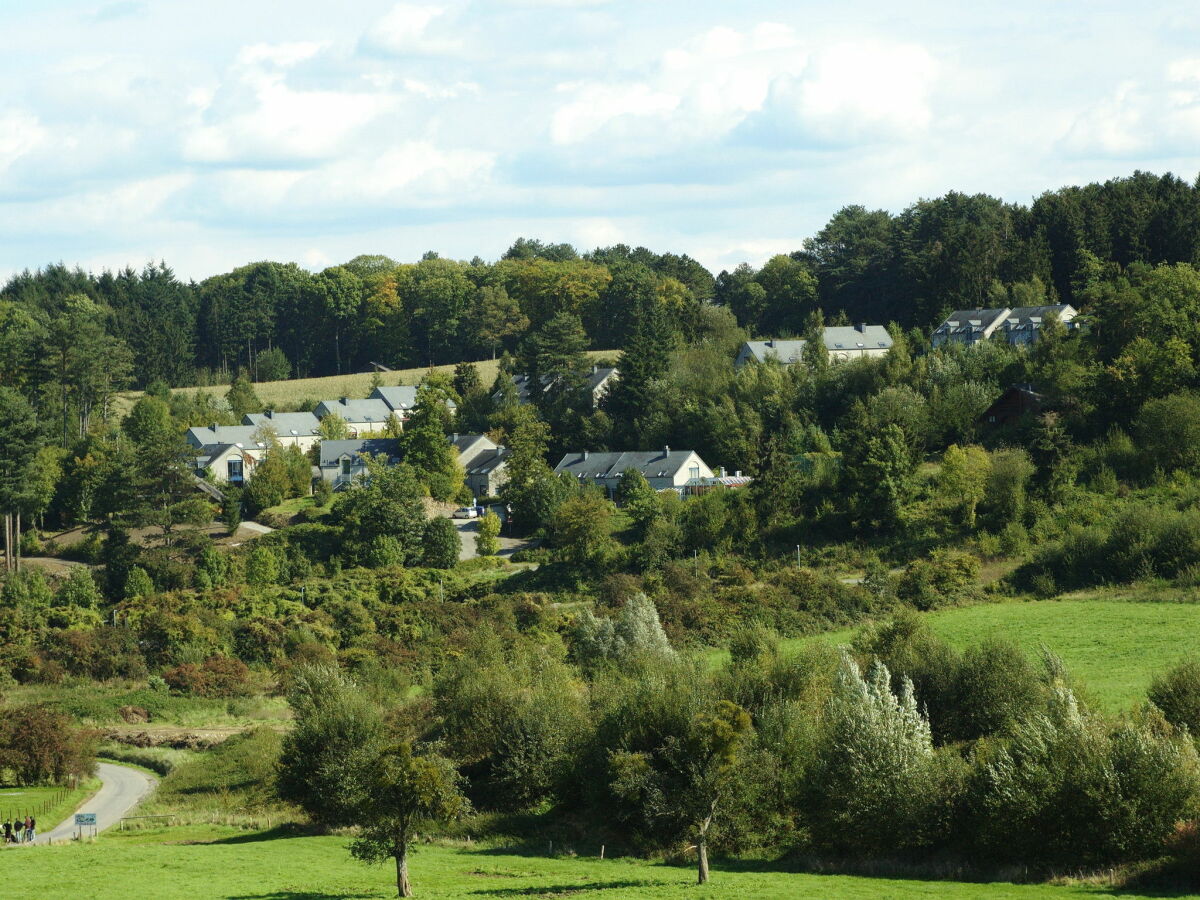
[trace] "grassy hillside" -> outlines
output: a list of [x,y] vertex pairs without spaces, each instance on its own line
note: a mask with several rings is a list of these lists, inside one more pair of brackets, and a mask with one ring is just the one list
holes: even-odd
[[[342,397],[362,398],[368,395],[373,376],[370,372],[344,375],[270,382],[259,382],[254,385],[255,392],[264,404],[282,407],[294,405],[308,399],[321,400]],[[384,385],[416,384],[431,370],[426,367],[379,373]],[[499,366],[498,360],[476,361],[482,382],[489,387],[495,379]],[[123,414],[143,392],[128,392],[120,396],[117,406],[119,412]],[[176,389],[185,394],[203,390],[222,396],[228,388],[223,385],[205,388],[193,387]],[[588,355],[594,361],[617,358],[619,351],[590,351]],[[453,374],[455,363],[433,367],[434,371]]]
[[[103,900],[150,896],[163,900],[202,900],[231,897],[323,900],[395,897],[394,872],[389,866],[369,867],[349,859],[346,837],[298,837],[276,832],[240,832],[203,826],[144,833],[110,833],[93,845],[40,849],[4,855],[7,883],[20,886],[21,894],[52,900],[81,897]],[[1115,895],[1101,887],[957,883],[792,873],[750,864],[716,865],[710,886],[698,888],[693,870],[639,860],[586,857],[540,858],[501,850],[420,846],[409,862],[416,896],[444,899],[480,897],[573,897],[611,900],[812,897],[843,898],[988,898],[992,900],[1063,900]],[[1119,895],[1130,900],[1141,895],[1122,890]]]
[[[944,610],[926,614],[934,632],[959,649],[993,635],[1010,640],[1035,655],[1043,644],[1063,659],[1074,676],[1086,686],[1089,695],[1108,711],[1118,711],[1143,701],[1153,675],[1168,669],[1196,647],[1195,636],[1200,630],[1200,604],[1163,602],[1132,602],[1113,597],[1101,599],[1069,599],[1049,601],[996,603]],[[853,639],[855,629],[845,629],[810,638],[844,645]]]

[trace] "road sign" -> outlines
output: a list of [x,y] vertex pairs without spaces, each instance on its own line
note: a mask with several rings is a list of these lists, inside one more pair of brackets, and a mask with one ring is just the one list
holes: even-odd
[[80,827],[84,826],[91,827],[95,827],[97,822],[95,813],[77,813],[74,817],[74,822],[75,826]]

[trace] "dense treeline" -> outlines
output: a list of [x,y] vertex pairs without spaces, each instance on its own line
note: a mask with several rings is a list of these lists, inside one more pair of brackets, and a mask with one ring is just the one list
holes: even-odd
[[[955,193],[916,203],[898,215],[848,206],[794,253],[775,257],[757,271],[746,264],[714,277],[691,258],[620,245],[580,255],[568,245],[519,239],[499,262],[448,260],[431,253],[416,263],[399,263],[384,256],[362,256],[314,274],[292,264],[254,263],[195,283],[181,283],[165,264],[95,276],[57,265],[13,277],[0,293],[0,317],[6,337],[0,352],[0,374],[31,379],[50,352],[69,315],[73,332],[85,321],[91,330],[121,343],[122,360],[108,374],[122,386],[146,387],[158,380],[174,386],[222,379],[242,367],[260,381],[360,371],[372,361],[395,367],[484,358],[517,346],[524,335],[563,311],[579,317],[590,347],[619,347],[629,338],[633,312],[648,292],[679,318],[697,301],[713,299],[735,311],[739,324],[756,334],[803,333],[814,310],[864,321],[930,328],[948,309],[1063,302],[1079,304],[1097,265],[1194,263],[1200,250],[1200,192],[1179,178],[1139,173],[1127,178],[1046,193],[1029,207]],[[113,357],[113,349],[80,343],[80,355]],[[39,380],[55,381],[54,373],[42,372]]]

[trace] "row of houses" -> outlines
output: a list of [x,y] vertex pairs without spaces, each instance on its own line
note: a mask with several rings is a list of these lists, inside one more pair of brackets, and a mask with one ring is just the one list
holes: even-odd
[[961,310],[952,313],[931,335],[931,343],[933,347],[951,344],[975,345],[993,338],[1015,346],[1028,346],[1034,344],[1043,328],[1051,321],[1057,321],[1070,328],[1079,311],[1069,304],[1031,307]]
[[189,428],[185,436],[188,445],[196,451],[195,464],[197,471],[210,470],[215,480],[240,485],[251,476],[254,467],[263,457],[272,439],[266,432],[285,446],[296,446],[306,454],[321,440],[319,428],[322,418],[335,414],[344,420],[352,441],[358,441],[383,431],[393,416],[403,422],[410,417],[417,401],[417,386],[377,386],[365,400],[343,397],[318,403],[312,412],[278,412],[247,413],[238,426],[213,425]]

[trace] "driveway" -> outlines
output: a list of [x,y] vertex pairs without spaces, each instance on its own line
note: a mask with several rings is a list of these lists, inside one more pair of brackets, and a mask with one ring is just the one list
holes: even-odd
[[[103,783],[101,789],[76,811],[80,813],[95,813],[97,818],[96,832],[102,831],[116,824],[131,811],[150,793],[156,782],[155,778],[139,770],[110,763],[97,763],[97,774]],[[36,840],[36,844],[59,843],[70,840],[76,833],[73,815],[49,832],[40,834]]]

